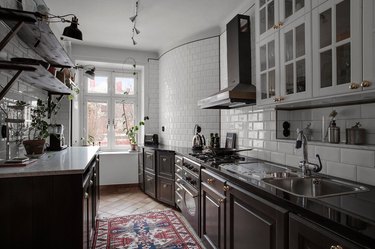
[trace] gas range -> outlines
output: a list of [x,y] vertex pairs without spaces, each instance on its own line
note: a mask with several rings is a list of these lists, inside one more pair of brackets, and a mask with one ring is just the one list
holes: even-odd
[[192,152],[194,153],[189,153],[190,156],[197,159],[202,163],[206,165],[208,165],[212,167],[217,168],[222,164],[234,163],[239,164],[245,163],[258,162],[258,159],[248,157],[237,154],[227,155],[216,155],[208,153],[198,152]]

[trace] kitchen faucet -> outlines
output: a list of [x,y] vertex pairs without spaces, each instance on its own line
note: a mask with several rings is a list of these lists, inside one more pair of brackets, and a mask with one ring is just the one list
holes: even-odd
[[317,153],[316,156],[319,160],[319,164],[312,163],[308,162],[308,147],[307,138],[305,134],[304,135],[303,130],[297,129],[297,132],[296,149],[300,149],[302,146],[303,154],[303,160],[299,162],[299,167],[301,168],[302,172],[302,177],[309,176],[311,175],[311,171],[318,172],[322,171],[322,165],[321,160],[319,155]]

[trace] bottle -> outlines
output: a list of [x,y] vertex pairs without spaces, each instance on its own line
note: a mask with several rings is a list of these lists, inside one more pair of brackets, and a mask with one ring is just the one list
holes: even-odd
[[210,147],[213,148],[214,146],[215,141],[214,134],[215,133],[210,133]]
[[329,127],[328,128],[328,142],[331,143],[340,143],[340,128],[336,126],[336,123],[334,119],[333,119]]

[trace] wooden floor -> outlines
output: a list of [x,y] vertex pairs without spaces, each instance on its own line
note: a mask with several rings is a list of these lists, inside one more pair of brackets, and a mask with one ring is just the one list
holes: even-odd
[[100,191],[100,202],[99,207],[98,218],[109,218],[115,216],[122,216],[137,213],[145,212],[155,210],[162,210],[170,207],[168,207],[154,200],[147,195],[142,192],[138,187],[121,187],[118,186],[114,187],[106,187]]

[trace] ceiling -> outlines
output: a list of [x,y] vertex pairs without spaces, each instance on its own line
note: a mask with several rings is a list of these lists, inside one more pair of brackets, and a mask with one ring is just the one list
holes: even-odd
[[[51,13],[57,15],[62,15],[72,13],[78,17],[79,21],[79,28],[82,32],[84,41],[71,41],[75,43],[105,47],[120,48],[147,51],[161,52],[171,48],[181,42],[186,41],[191,37],[198,36],[203,34],[210,35],[214,33],[217,35],[220,31],[220,26],[224,24],[227,19],[235,15],[238,9],[251,1],[247,0],[139,0],[139,8],[136,28],[142,32],[134,38],[139,43],[135,46],[131,42],[132,28],[132,24],[128,17],[135,15],[135,0],[113,0],[109,1],[97,0],[44,0],[49,8]],[[64,28],[68,24],[58,23],[54,28],[56,32],[61,34]]]

